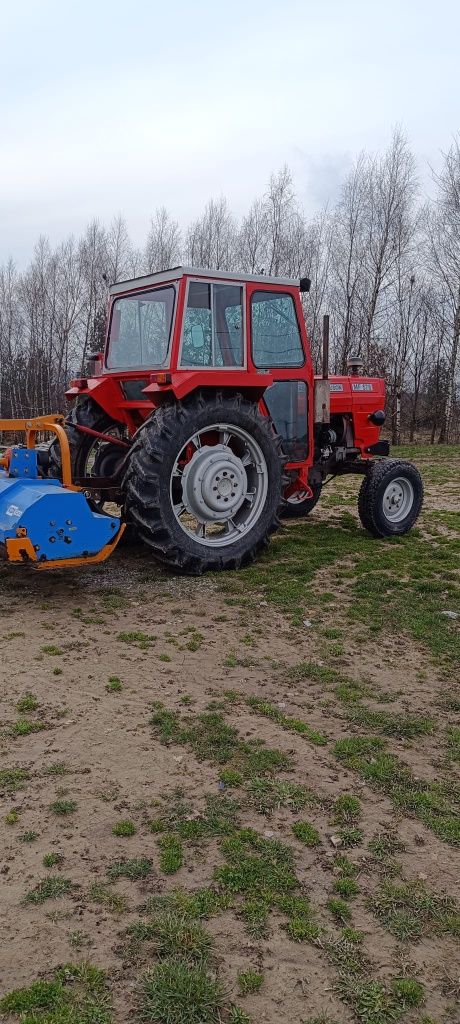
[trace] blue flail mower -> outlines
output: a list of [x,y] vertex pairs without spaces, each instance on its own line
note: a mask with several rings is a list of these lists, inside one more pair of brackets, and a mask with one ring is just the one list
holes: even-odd
[[39,477],[37,453],[34,448],[15,447],[10,450],[7,467],[0,469],[0,552],[9,562],[26,562],[39,569],[52,568],[74,564],[101,562],[111,554],[125,528],[118,517],[93,511],[82,491],[65,486],[58,480]]

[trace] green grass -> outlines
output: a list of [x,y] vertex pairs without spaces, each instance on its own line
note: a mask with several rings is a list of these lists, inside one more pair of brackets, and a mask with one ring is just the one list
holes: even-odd
[[121,877],[125,877],[131,880],[136,880],[147,877],[151,873],[152,867],[152,861],[148,858],[135,858],[131,859],[120,859],[111,864],[107,870],[107,876],[111,882]]
[[352,915],[351,910],[346,901],[338,896],[336,897],[331,897],[327,902],[327,908],[336,920],[340,923],[344,923],[351,920]]
[[66,817],[76,812],[77,804],[75,800],[62,799],[60,798],[50,804],[49,807],[50,811],[57,816]]
[[238,911],[245,921],[248,932],[257,938],[267,934],[269,912],[276,909],[288,917],[286,928],[292,938],[299,941],[306,940],[314,941],[319,933],[308,900],[299,892],[300,886],[294,871],[294,861],[292,849],[279,841],[262,837],[252,829],[241,829],[222,842],[221,851],[227,862],[215,869],[214,877],[220,891],[233,899],[238,897],[237,905]]
[[36,733],[45,729],[47,724],[39,720],[33,720],[25,718],[20,718],[15,722],[11,728],[11,734],[16,737],[26,736],[32,733]]
[[132,631],[130,632],[122,632],[118,633],[117,638],[118,641],[129,645],[135,646],[142,650],[148,650],[156,640],[156,637],[145,633],[141,631]]
[[128,908],[128,904],[125,897],[111,890],[108,885],[101,883],[93,883],[90,889],[89,896],[92,901],[104,907],[107,911],[116,915],[120,915],[126,912]]
[[324,949],[329,962],[337,970],[338,978],[335,986],[337,993],[344,1002],[350,1006],[356,1020],[362,1024],[393,1024],[403,1019],[407,1012],[421,1005],[424,999],[424,988],[417,980],[408,976],[392,978],[386,984],[372,977],[372,964],[360,947],[362,942],[356,942],[352,929],[345,927],[339,940],[326,942]]
[[332,514],[328,521],[308,520],[277,534],[265,555],[253,566],[240,571],[233,601],[239,603],[255,592],[290,617],[293,624],[301,628],[303,619],[311,604],[311,591],[317,571],[352,560],[354,565],[349,581],[350,595],[347,612],[349,620],[370,635],[408,635],[440,663],[455,664],[460,660],[460,639],[454,623],[441,614],[445,607],[458,611],[460,607],[460,586],[448,575],[451,565],[458,559],[459,540],[438,534],[436,546],[416,530],[401,539],[379,541],[369,537],[349,512]]
[[194,964],[182,959],[170,958],[161,961],[145,974],[142,981],[140,1014],[143,1021],[170,1024],[216,1024],[221,1018],[221,1012],[225,1005],[225,995],[220,983],[205,965]]
[[62,864],[64,860],[64,858],[62,854],[55,852],[50,852],[52,853],[45,854],[42,859],[42,862],[45,867],[50,868]]
[[275,811],[281,808],[287,808],[295,813],[316,802],[315,796],[306,787],[299,784],[275,779],[259,778],[255,777],[248,782],[246,789],[245,796],[258,812],[269,816]]
[[305,722],[300,719],[286,715],[272,704],[262,699],[255,697],[247,697],[246,704],[255,712],[274,721],[284,729],[298,733],[315,745],[322,746],[327,745],[327,739],[325,735],[314,729]]
[[318,845],[322,842],[320,836],[317,830],[307,821],[298,821],[292,825],[292,831],[296,838],[308,847],[313,847]]
[[274,774],[279,771],[291,768],[291,759],[282,751],[270,748],[260,741],[245,741],[240,738],[236,729],[226,723],[222,715],[216,712],[208,712],[201,715],[183,719],[175,712],[169,710],[157,701],[151,720],[156,734],[162,742],[179,744],[190,748],[199,760],[205,760],[217,765],[230,767],[237,771],[245,778],[257,777]]
[[160,868],[164,874],[172,874],[178,871],[183,863],[183,846],[180,836],[172,832],[162,834],[158,841],[158,845],[160,853]]
[[123,689],[123,685],[121,681],[118,677],[110,677],[108,682],[105,687],[107,692],[121,692]]
[[17,1017],[24,1024],[91,1024],[111,1024],[112,1018],[110,995],[104,973],[90,964],[81,964],[77,966],[69,964],[57,971],[50,980],[38,980],[28,987],[14,990],[3,997],[0,1001],[0,1012]]
[[33,694],[27,693],[17,702],[16,707],[19,714],[26,714],[32,712],[36,710],[38,706],[38,702]]
[[26,844],[35,842],[38,837],[38,833],[32,830],[21,833],[18,837],[19,841]]
[[3,791],[7,793],[12,793],[22,789],[24,785],[30,778],[30,774],[27,770],[18,768],[6,768],[0,769],[0,791]]
[[62,776],[68,774],[69,770],[67,765],[63,762],[54,762],[48,766],[43,769],[43,774],[49,776],[47,775],[56,776]]
[[345,876],[335,880],[334,885],[334,892],[343,899],[352,899],[358,894],[359,888],[357,883],[353,877]]
[[34,904],[40,904],[49,899],[55,899],[70,894],[73,888],[71,881],[59,875],[51,875],[40,881],[25,897],[25,901]]
[[10,810],[4,817],[5,824],[9,826],[17,824],[19,820],[19,812],[15,809]]
[[129,837],[133,836],[136,832],[136,826],[131,820],[123,819],[116,823],[112,827],[112,834],[118,837]]
[[449,726],[446,730],[446,757],[448,762],[453,762],[460,763],[460,727],[456,726]]
[[344,794],[334,801],[331,823],[335,825],[348,825],[355,824],[360,820],[362,813],[360,799],[350,794]]
[[213,940],[203,926],[200,921],[191,919],[187,914],[182,913],[178,910],[167,910],[157,915],[148,926],[150,939],[154,940],[157,957],[180,957],[192,963],[200,964],[209,959]]
[[398,808],[415,815],[441,839],[453,845],[460,845],[460,820],[455,794],[451,793],[444,784],[416,779],[408,765],[403,762],[395,755],[387,752],[384,741],[380,737],[359,736],[338,741],[335,745],[334,750],[335,755],[343,766],[358,773],[372,787],[386,794]]
[[237,982],[240,994],[245,995],[257,993],[260,989],[263,983],[264,978],[263,974],[252,969],[237,973]]
[[51,644],[48,644],[41,647],[41,653],[51,656],[59,656],[63,655],[64,651],[59,647]]
[[439,896],[429,891],[421,880],[395,882],[386,878],[374,894],[368,899],[368,905],[381,920],[391,933],[401,940],[408,941],[415,941],[427,936],[449,934],[460,937],[460,913],[453,899],[448,896]]

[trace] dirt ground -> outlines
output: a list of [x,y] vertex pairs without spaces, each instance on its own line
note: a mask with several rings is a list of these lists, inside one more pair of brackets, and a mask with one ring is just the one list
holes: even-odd
[[[0,994],[51,976],[61,964],[90,962],[106,972],[116,1024],[139,1019],[142,977],[157,961],[158,951],[147,943],[130,950],[126,930],[149,917],[148,900],[175,890],[219,889],[218,871],[229,856],[219,833],[187,839],[179,821],[197,821],[204,812],[206,794],[235,801],[238,828],[252,829],[265,840],[279,840],[293,851],[296,884],[309,901],[319,930],[310,941],[295,941],[280,902],[270,907],[265,929],[248,928],[240,897],[202,921],[213,942],[210,971],[225,987],[225,1004],[220,1015],[192,1019],[291,1024],[317,1020],[379,1024],[396,1020],[438,1023],[460,1021],[458,934],[449,900],[458,897],[459,861],[456,834],[425,815],[426,807],[405,802],[390,775],[371,777],[374,762],[348,761],[336,742],[373,735],[395,759],[391,771],[407,765],[416,794],[427,784],[427,801],[446,800],[458,815],[459,665],[454,645],[458,623],[460,457],[447,462],[424,450],[419,461],[426,474],[426,502],[417,541],[421,556],[445,543],[445,556],[435,587],[429,571],[407,595],[408,618],[381,624],[391,601],[393,546],[369,540],[363,550],[370,575],[358,580],[356,566],[363,556],[352,480],[333,484],[304,526],[285,525],[258,566],[238,575],[185,580],[168,575],[138,549],[123,548],[104,567],[48,575],[0,567],[0,695],[1,897]],[[240,780],[226,776],[225,767],[237,765],[222,750],[197,741],[191,726],[205,713],[215,714],[236,731],[237,743],[257,740],[286,756],[277,774],[243,771]],[[279,793],[270,806],[254,798],[258,778],[306,787],[312,797],[301,808]],[[336,954],[346,944],[361,951],[365,977],[378,987],[367,1001],[349,963]],[[177,870],[162,862],[161,830],[150,823],[162,817],[181,848]],[[394,1004],[388,995],[396,977],[422,985],[422,996]],[[143,877],[111,877],[112,864],[145,858],[150,862]],[[27,897],[49,877],[68,880],[68,891],[42,900]],[[437,651],[423,619],[428,602],[450,645]],[[371,597],[373,549],[379,554],[377,590],[386,572],[389,585],[380,602]],[[298,821],[308,821],[320,837],[310,846],[292,830]],[[323,537],[331,538],[329,555],[312,570],[311,555]],[[263,977],[258,991],[246,992],[238,975],[252,970]],[[346,793],[358,799],[345,819],[334,802]],[[336,883],[347,875],[357,882],[352,896]],[[163,710],[176,713],[174,730],[168,735]],[[111,829],[124,820],[133,834],[115,835]],[[408,585],[419,549],[411,548],[413,560],[405,568]],[[377,912],[377,896],[387,893],[386,912]],[[301,556],[294,551],[300,528],[305,538]],[[141,1019],[175,1022],[177,1017],[145,1016]],[[396,887],[404,887],[403,906],[397,907]],[[7,1011],[2,1018],[9,1023],[23,1018]],[[332,547],[338,534],[349,547]],[[173,818],[180,800],[187,810]]]

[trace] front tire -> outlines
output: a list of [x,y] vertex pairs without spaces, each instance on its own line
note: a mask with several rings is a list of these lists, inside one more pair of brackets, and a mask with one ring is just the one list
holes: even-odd
[[404,535],[413,527],[420,513],[423,502],[423,484],[420,474],[413,464],[400,460],[386,460],[374,464],[362,482],[358,500],[358,511],[363,526],[376,537],[387,537]]
[[177,402],[157,409],[141,429],[131,452],[124,481],[126,518],[134,524],[137,534],[150,548],[155,557],[178,572],[195,575],[208,571],[238,568],[249,563],[267,546],[270,534],[279,526],[278,514],[282,493],[282,471],[283,461],[281,443],[274,431],[270,420],[241,395],[213,394],[209,397],[199,392],[184,403]]

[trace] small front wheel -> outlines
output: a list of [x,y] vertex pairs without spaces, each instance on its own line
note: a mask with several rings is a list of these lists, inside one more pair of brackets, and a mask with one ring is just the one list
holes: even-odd
[[420,474],[413,464],[399,460],[386,460],[374,464],[362,482],[358,502],[358,511],[363,526],[376,537],[398,536],[406,534],[414,525],[420,513],[423,502],[423,483]]

